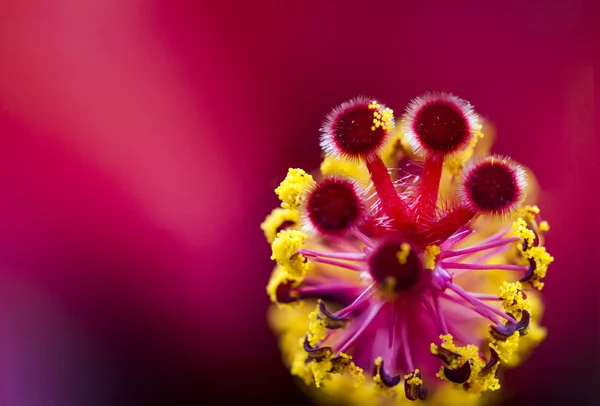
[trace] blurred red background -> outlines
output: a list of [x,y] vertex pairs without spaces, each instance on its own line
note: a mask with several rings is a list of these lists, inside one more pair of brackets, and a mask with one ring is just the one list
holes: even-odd
[[468,2],[250,1],[72,0],[3,0],[0,9],[0,404],[9,406],[70,405],[196,405],[215,395],[221,404],[234,400],[271,404],[308,404],[283,366],[265,316],[268,301],[264,288],[273,263],[258,224],[277,202],[273,191],[289,166],[314,169],[319,163],[318,128],[325,114],[338,103],[358,94],[370,94],[400,112],[411,98],[429,90],[448,90],[472,102],[480,113],[495,123],[498,137],[493,151],[509,155],[534,170],[542,187],[540,206],[552,227],[547,244],[555,259],[546,286],[548,339],[524,366],[507,374],[506,404],[596,403],[595,385],[600,381],[599,260],[594,254],[598,199],[597,180],[600,145],[595,137],[599,35],[597,21],[600,9],[593,1]]

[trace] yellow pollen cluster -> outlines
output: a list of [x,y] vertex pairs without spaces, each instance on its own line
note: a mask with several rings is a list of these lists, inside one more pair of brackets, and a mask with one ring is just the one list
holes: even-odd
[[523,310],[531,312],[531,304],[525,297],[522,291],[522,285],[519,281],[512,283],[504,282],[500,288],[499,300],[500,298],[503,304],[504,310],[519,319]]
[[[291,365],[291,371],[292,375],[298,376],[308,385],[313,382],[317,388],[321,387],[323,381],[327,379],[330,376],[333,365],[331,361],[331,355],[325,356],[322,361],[316,362],[317,361],[306,362],[307,354],[302,348],[297,353]],[[303,344],[303,339],[299,341],[301,347]]]
[[278,265],[291,275],[297,277],[304,277],[312,267],[311,263],[302,255],[297,252],[305,242],[307,237],[305,234],[295,230],[285,230],[278,233],[272,244],[272,254],[271,259],[276,261]]
[[[280,266],[276,266],[272,273],[267,286],[267,292],[270,298],[273,303],[278,303],[277,296],[277,290],[281,284],[291,283],[293,288],[297,287],[302,281],[302,277],[295,277],[291,275],[287,272]],[[297,294],[291,292],[292,297]]]
[[446,158],[444,162],[444,166],[449,173],[453,175],[459,175],[462,171],[465,165],[471,158],[477,144],[478,140],[485,136],[481,130],[483,125],[478,125],[473,131],[471,139],[468,146],[466,148],[455,154]]
[[535,239],[535,235],[534,231],[529,228],[526,221],[522,218],[518,218],[518,220],[513,223],[513,231],[521,240],[524,243],[529,247],[533,246]]
[[[307,385],[314,383],[317,388],[321,387],[325,381],[331,381],[334,374],[340,375],[347,372],[351,377],[355,387],[359,386],[364,379],[364,374],[363,369],[357,366],[352,360],[350,355],[343,353],[339,353],[337,362],[334,364],[333,354],[330,352],[326,354],[319,360],[311,360],[307,363],[307,354],[303,349],[299,349],[295,356],[291,366],[291,373],[296,376],[300,377]],[[304,340],[300,339],[298,348],[302,348]]]
[[412,386],[423,385],[423,381],[418,375],[420,371],[418,370],[420,369],[416,369],[414,372],[410,372],[409,374],[404,375],[404,378],[407,384]]
[[315,310],[308,315],[309,323],[307,336],[308,338],[309,344],[313,347],[317,346],[320,342],[326,338],[327,334],[327,329],[324,321],[319,318],[319,305],[320,301],[319,299]]
[[280,207],[274,209],[261,224],[260,227],[269,243],[273,242],[280,228],[286,223],[292,223],[296,226],[300,220],[300,214],[299,210],[293,209],[285,209]]
[[537,346],[547,337],[547,329],[541,326],[533,320],[530,323],[529,330],[526,336],[519,336],[519,344],[517,349],[513,352],[511,357],[509,360],[505,360],[503,365],[507,367],[514,367],[520,364],[530,353]]
[[355,386],[359,386],[365,378],[363,369],[355,365],[355,363],[351,361],[351,356],[348,355],[344,353],[340,353],[339,356],[345,358],[350,361],[347,367],[346,366],[346,371],[349,373],[352,378],[354,382]]
[[300,169],[290,168],[285,179],[281,183],[275,190],[276,193],[281,201],[281,207],[285,209],[296,209],[303,203],[305,191],[315,183],[311,175],[307,174],[304,170]]
[[398,258],[399,263],[403,265],[407,263],[407,259],[410,254],[411,250],[411,246],[407,243],[402,243],[400,247],[400,249],[396,254],[397,260]]
[[522,256],[524,265],[530,265],[531,260],[535,265],[534,274],[530,282],[535,287],[540,290],[543,289],[544,283],[540,281],[546,276],[548,267],[555,259],[547,253],[546,248],[542,246],[533,246],[535,239],[535,233],[528,227],[527,223],[523,218],[519,218],[516,222],[513,223],[513,231],[521,240],[522,244],[518,244],[518,249]]
[[373,114],[374,118],[373,121],[373,125],[371,128],[372,132],[377,128],[381,127],[384,131],[392,131],[394,122],[393,114],[393,110],[388,108],[382,109],[380,104],[374,100],[369,104],[368,108],[376,111]]
[[544,282],[540,282],[546,275],[549,264],[553,262],[554,258],[546,251],[545,247],[533,247],[523,252],[525,258],[533,260],[535,263],[535,267],[534,276],[531,281],[534,287],[540,290],[544,287]]
[[504,340],[500,340],[495,338],[491,333],[489,336],[490,346],[496,350],[501,361],[507,363],[511,363],[513,360],[513,356],[519,349],[521,334],[516,330],[511,336]]
[[430,245],[425,248],[424,255],[424,267],[427,269],[433,270],[435,267],[435,262],[437,257],[440,253],[440,247],[436,245]]
[[[494,391],[500,388],[499,381],[495,375],[496,370],[498,369],[499,363],[483,372],[486,363],[479,355],[479,348],[474,345],[458,346],[454,344],[452,335],[446,334],[439,337],[442,341],[439,347],[435,344],[430,344],[430,350],[432,354],[437,355],[440,347],[459,355],[460,360],[453,360],[449,367],[453,369],[458,367],[471,359],[471,373],[469,379],[463,384],[452,384],[458,387],[460,385],[468,392],[478,394],[489,390]],[[447,380],[444,374],[444,367],[442,366],[436,376],[443,380]]]
[[528,205],[517,210],[516,215],[521,218],[527,223],[533,223],[538,215],[539,215],[540,211],[539,207],[538,207],[534,205],[532,206]]

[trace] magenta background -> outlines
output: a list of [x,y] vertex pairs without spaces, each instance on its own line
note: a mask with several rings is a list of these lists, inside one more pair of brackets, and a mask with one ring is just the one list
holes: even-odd
[[317,130],[324,115],[336,104],[358,94],[372,94],[399,112],[413,96],[428,90],[448,90],[466,98],[498,127],[495,152],[508,154],[535,171],[543,190],[541,208],[552,227],[547,244],[555,258],[546,287],[548,339],[526,365],[508,375],[507,405],[556,401],[592,405],[600,378],[599,263],[596,251],[599,149],[592,119],[598,111],[598,6],[580,1],[471,2],[333,1],[266,1],[2,0],[0,10],[0,406],[85,405],[197,405],[210,396],[248,402],[306,404],[281,364],[275,341],[265,323],[267,300],[264,288],[273,264],[258,225],[277,202],[273,192],[288,166],[317,167],[319,159]]

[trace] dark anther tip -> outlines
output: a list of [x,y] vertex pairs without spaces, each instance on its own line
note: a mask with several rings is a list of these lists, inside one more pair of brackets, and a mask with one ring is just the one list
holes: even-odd
[[332,369],[328,372],[336,373],[340,373],[344,371],[350,364],[351,360],[347,357],[337,356],[331,359],[332,365]]
[[481,372],[485,373],[493,367],[499,362],[499,358],[498,353],[493,349],[495,348],[490,347],[490,356],[485,365],[482,369]]
[[296,225],[296,222],[289,220],[284,220],[277,228],[275,232],[275,234],[279,233],[281,231],[286,230]]
[[517,324],[508,321],[505,325],[500,324],[491,326],[491,332],[494,337],[500,340],[504,341],[513,334],[517,329]]
[[448,365],[449,365],[460,357],[460,355],[455,353],[440,346],[438,346],[436,354],[431,354],[439,358]]
[[443,372],[445,377],[450,381],[454,383],[461,384],[466,382],[469,378],[471,374],[471,360],[469,359],[461,366],[455,369],[450,369],[445,366],[443,368]]
[[389,387],[393,387],[399,384],[402,378],[398,375],[394,376],[391,375],[385,370],[383,361],[382,361],[378,368],[378,372],[380,376],[381,380],[381,381],[385,386]]
[[312,347],[309,342],[308,337],[305,337],[304,344],[304,349],[307,353],[309,358],[316,360],[320,360],[326,356],[332,353],[331,347]]
[[540,241],[539,236],[535,228],[531,224],[527,223],[527,228],[534,233],[534,237],[533,241],[530,245],[529,240],[525,240],[523,243],[523,249],[524,251],[530,248],[539,246]]
[[[405,378],[404,385],[404,389],[406,398],[411,401],[421,400],[425,399],[427,394],[427,390],[420,385],[409,384]],[[419,373],[413,375],[419,378],[421,377],[420,371]]]
[[529,311],[523,310],[521,319],[516,325],[516,330],[519,331],[519,332],[521,336],[526,335],[529,331],[529,329],[531,318]]
[[529,260],[529,267],[526,274],[518,281],[521,282],[527,282],[533,278],[535,274],[536,266],[535,260],[532,258],[530,259]]
[[344,327],[348,323],[349,319],[347,318],[343,318],[336,316],[329,311],[326,307],[324,302],[320,300],[319,305],[319,318],[325,322],[326,328],[331,329],[338,329]]
[[276,289],[275,293],[277,302],[282,303],[290,303],[294,302],[298,300],[298,295],[296,291],[295,292],[293,287],[294,283],[293,281],[286,281],[279,284]]

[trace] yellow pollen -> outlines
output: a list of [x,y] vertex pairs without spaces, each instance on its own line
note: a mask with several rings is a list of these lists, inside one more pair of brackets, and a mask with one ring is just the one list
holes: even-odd
[[320,342],[326,338],[327,334],[327,329],[324,321],[318,317],[320,312],[319,307],[320,300],[319,299],[315,310],[308,315],[309,323],[307,336],[308,338],[309,344],[313,347],[317,346]]
[[[464,346],[458,346],[453,343],[453,336],[449,334],[439,336],[442,341],[440,346],[432,343],[430,349],[432,354],[437,354],[440,347],[459,355],[459,359],[452,361],[448,367],[452,369],[459,367],[469,360],[471,361],[471,375],[464,385],[451,383],[454,387],[460,387],[464,390],[470,393],[479,394],[488,390],[494,391],[500,388],[499,382],[496,376],[496,371],[500,363],[498,363],[487,371],[482,371],[486,363],[480,356],[480,349],[476,346],[471,344]],[[444,374],[444,368],[442,365],[436,376],[443,380],[447,380]]]
[[396,254],[396,256],[399,262],[399,263],[403,265],[407,263],[407,259],[410,254],[411,250],[411,246],[407,243],[403,243],[400,245],[400,249]]
[[314,181],[311,175],[307,174],[304,170],[298,169],[290,168],[285,179],[281,183],[275,190],[275,192],[281,201],[281,207],[287,209],[296,209],[303,203],[306,190],[314,184]]
[[[291,275],[287,272],[280,266],[276,266],[272,273],[269,281],[267,287],[267,292],[270,298],[273,303],[277,303],[281,305],[286,305],[277,302],[277,290],[280,285],[287,283],[291,283],[294,288],[298,286],[302,281],[303,277],[295,277]],[[298,294],[293,292],[292,291],[291,296],[294,297]],[[289,305],[296,305],[296,302]]]
[[502,362],[509,363],[511,362],[514,354],[518,351],[521,337],[519,332],[517,331],[505,340],[499,340],[494,337],[490,332],[489,336],[490,346],[494,348],[498,354],[499,357]]
[[387,276],[383,281],[381,284],[381,289],[382,289],[384,293],[388,293],[390,294],[394,293],[395,288],[397,283],[397,279],[395,277],[391,276]]
[[405,375],[404,376],[406,383],[412,386],[415,385],[420,385],[424,384],[422,379],[418,377],[419,371],[420,373],[419,369],[415,369],[415,371]]
[[372,132],[376,129],[381,127],[385,131],[389,131],[393,130],[394,124],[393,110],[388,108],[382,109],[382,107],[377,101],[372,101],[367,108],[374,110],[373,115],[374,116],[373,123],[374,124],[371,128]]
[[518,218],[516,222],[513,223],[512,227],[513,231],[521,240],[521,245],[526,242],[527,247],[532,247],[535,240],[535,234],[528,226],[526,221],[522,218]]
[[546,277],[548,266],[555,260],[551,255],[547,253],[545,247],[537,246],[539,247],[533,247],[523,252],[525,258],[533,260],[535,264],[534,276],[530,282],[539,290],[543,289],[544,283],[540,280]]
[[307,236],[299,231],[293,230],[285,230],[278,233],[272,244],[272,254],[271,259],[276,261],[278,265],[282,267],[288,273],[295,277],[304,277],[306,274],[312,267],[311,263],[302,255],[297,252],[303,245],[306,240]]
[[435,267],[435,262],[437,257],[440,253],[440,247],[436,245],[430,245],[425,248],[424,255],[424,267],[427,269],[433,270]]
[[512,283],[504,282],[500,288],[499,300],[501,299],[505,311],[520,319],[520,316],[524,310],[531,312],[531,303],[523,295],[521,282],[517,282]]
[[272,243],[276,236],[279,228],[285,223],[289,222],[297,225],[300,220],[300,214],[299,210],[293,209],[286,209],[279,207],[276,208],[268,215],[260,226],[263,231],[266,238],[269,243]]
[[529,223],[533,223],[540,212],[540,210],[538,206],[534,205],[533,206],[527,205],[517,210],[517,216],[520,217],[525,220],[525,222]]

